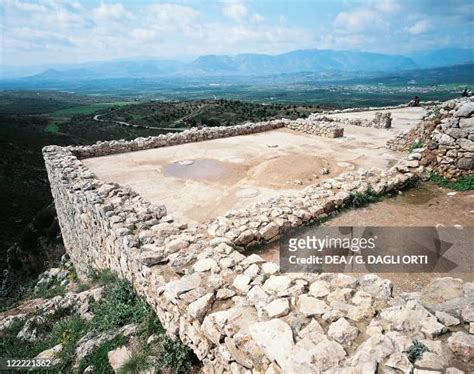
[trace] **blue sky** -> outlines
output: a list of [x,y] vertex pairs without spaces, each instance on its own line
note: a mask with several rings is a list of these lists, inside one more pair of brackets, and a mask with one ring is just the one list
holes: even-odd
[[473,47],[474,15],[474,0],[292,0],[239,0],[111,1],[100,0],[74,1],[52,0],[1,0],[0,5],[1,65],[26,65],[56,63],[71,63],[122,58],[145,57],[188,59],[202,54],[233,54],[251,52],[275,54],[297,49],[309,48],[362,50],[396,54],[401,54],[416,50],[446,47]]

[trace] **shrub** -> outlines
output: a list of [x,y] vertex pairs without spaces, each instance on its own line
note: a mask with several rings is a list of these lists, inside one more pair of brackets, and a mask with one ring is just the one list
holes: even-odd
[[90,279],[92,283],[97,284],[104,286],[115,282],[119,279],[118,278],[115,273],[113,273],[110,269],[96,270],[95,269],[90,271],[89,276]]
[[44,283],[35,288],[33,292],[33,296],[47,299],[52,298],[56,296],[64,296],[66,291],[66,287],[65,286],[60,284],[58,280],[54,278],[51,283],[48,284]]
[[164,370],[171,370],[172,373],[177,374],[184,373],[192,369],[193,363],[197,360],[191,349],[186,346],[179,340],[173,341],[168,337],[164,337],[161,343],[161,347],[158,362],[158,367]]
[[152,366],[152,363],[149,356],[150,354],[150,349],[146,346],[140,347],[132,352],[131,356],[127,362],[119,368],[118,373],[121,374],[136,374],[143,373],[144,371]]
[[160,335],[164,334],[165,331],[153,310],[147,306],[146,314],[145,315],[140,322],[139,326],[137,331],[139,336],[143,339],[147,339],[152,334]]
[[408,358],[411,363],[414,363],[421,358],[422,358],[424,352],[428,351],[428,348],[421,342],[415,339],[412,342],[412,344],[405,353],[407,353]]
[[50,340],[54,342],[52,345],[63,344],[63,349],[60,355],[61,362],[59,367],[55,367],[55,369],[60,369],[65,372],[72,366],[76,345],[79,340],[87,331],[88,327],[86,321],[82,320],[78,314],[74,314],[65,318],[54,325],[51,335]]
[[59,307],[52,313],[44,315],[34,321],[35,327],[36,327],[38,336],[46,336],[50,334],[57,323],[61,320],[65,318],[69,315],[71,311],[71,307]]
[[7,329],[2,332],[0,340],[0,357],[4,357],[21,358],[27,357],[30,352],[31,348],[31,343],[27,342],[22,343],[17,337],[17,334],[20,332],[24,325],[24,321],[17,320]]
[[441,176],[433,172],[430,176],[430,181],[437,185],[458,191],[468,191],[474,189],[474,176],[462,176],[456,180],[452,181]]
[[108,356],[108,352],[126,344],[128,342],[127,338],[122,335],[118,335],[113,339],[109,341],[104,342],[99,346],[94,349],[90,354],[85,357],[80,361],[78,373],[82,373],[88,366],[93,365],[95,373],[108,374],[115,373],[109,363]]
[[136,295],[131,285],[127,280],[119,279],[116,283],[107,285],[104,290],[104,296],[100,301],[93,305],[94,318],[91,322],[94,329],[98,331],[104,331],[116,327],[122,326],[134,322],[139,323],[146,317],[150,309],[148,305]]
[[34,323],[40,338],[37,341],[33,342],[17,338],[17,335],[24,326],[25,321],[17,321],[8,329],[2,332],[0,340],[0,357],[23,358],[30,358],[34,357],[41,352],[54,346],[62,342],[59,338],[61,329],[59,325],[68,318],[67,315],[71,310],[65,308],[61,308],[53,313],[45,316]]
[[421,148],[423,147],[423,143],[418,139],[416,141],[412,143],[412,146],[411,144],[409,151],[410,149],[410,152],[414,150],[414,149]]
[[364,194],[359,192],[355,192],[351,194],[351,197],[350,204],[353,208],[357,208],[365,206],[369,204],[370,203],[379,201],[382,198],[377,194],[376,194],[374,190],[369,186],[367,193]]
[[415,175],[408,180],[405,185],[405,188],[413,188],[418,187],[420,183],[420,179],[419,177]]

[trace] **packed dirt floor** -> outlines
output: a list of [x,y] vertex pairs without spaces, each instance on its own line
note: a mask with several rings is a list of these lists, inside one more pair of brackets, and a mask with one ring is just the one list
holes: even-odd
[[[290,193],[324,178],[337,176],[341,172],[358,168],[390,167],[401,155],[384,147],[386,141],[400,132],[410,128],[420,121],[424,113],[424,108],[405,108],[392,111],[393,121],[391,129],[374,129],[355,126],[344,126],[344,137],[332,139],[300,133],[287,129],[281,129],[250,135],[218,139],[207,141],[82,160],[100,179],[129,186],[152,203],[165,205],[172,216],[182,222],[191,223],[205,222],[233,208],[239,208],[286,193]],[[343,114],[345,117],[362,116],[373,118],[375,111]],[[322,168],[329,168],[329,176],[321,176]]]
[[[393,197],[386,198],[379,202],[371,204],[364,208],[354,209],[344,212],[325,222],[323,226],[396,226],[400,227],[409,226],[430,226],[435,227],[441,239],[445,229],[454,227],[459,230],[459,235],[471,231],[468,237],[472,237],[472,230],[474,230],[474,192],[454,192],[428,182]],[[379,273],[381,277],[390,279],[394,284],[394,295],[403,292],[411,292],[420,290],[434,278],[438,277],[449,276],[460,278],[466,281],[474,281],[474,274],[470,272],[461,273],[455,272],[449,274],[443,273]],[[279,259],[279,244],[276,242],[269,245],[260,255],[266,259],[278,263]],[[466,243],[465,251],[474,250],[474,243]],[[447,258],[451,256],[459,258],[459,253],[455,254],[448,250],[445,254]],[[465,253],[465,258],[472,258],[472,256]]]

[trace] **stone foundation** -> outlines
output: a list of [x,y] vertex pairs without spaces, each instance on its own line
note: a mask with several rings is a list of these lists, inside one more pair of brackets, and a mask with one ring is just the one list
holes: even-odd
[[309,134],[314,135],[325,137],[332,138],[342,137],[344,130],[339,125],[332,121],[328,121],[326,117],[321,121],[318,116],[312,115],[306,119],[302,119],[293,121],[286,123],[286,127],[291,129],[297,131]]
[[314,119],[327,123],[332,123],[335,125],[338,123],[344,125],[349,125],[365,127],[374,128],[382,128],[386,129],[391,127],[392,118],[390,112],[383,113],[381,112],[375,112],[373,120],[360,119],[354,118],[340,118],[328,117],[325,115],[314,115]]
[[[165,206],[154,206],[128,188],[99,180],[80,162],[81,158],[152,148],[268,130],[284,126],[324,130],[304,121],[288,121],[282,120],[224,128],[191,129],[182,133],[125,141],[101,142],[91,146],[67,147],[50,146],[43,149],[44,157],[66,249],[80,276],[85,276],[89,270],[109,268],[132,283],[137,292],[152,306],[169,335],[180,339],[194,351],[203,364],[205,373],[283,373],[311,372],[339,373],[343,367],[353,373],[374,373],[380,368],[386,371],[397,369],[408,372],[414,368],[403,352],[410,347],[412,337],[419,337],[437,356],[446,369],[456,356],[469,364],[472,360],[472,345],[463,330],[452,335],[449,347],[435,338],[449,331],[442,317],[435,316],[435,308],[422,301],[422,294],[392,298],[392,283],[370,274],[358,279],[344,274],[279,274],[279,267],[255,254],[247,256],[240,252],[243,247],[275,240],[283,231],[323,218],[350,201],[351,193],[367,191],[370,185],[378,194],[403,188],[414,175],[403,167],[397,166],[388,170],[358,170],[305,188],[295,194],[282,196],[242,210],[231,211],[209,223],[189,227],[168,217]],[[473,284],[447,278],[442,284],[433,286],[433,292],[457,296],[455,310],[449,311],[459,320],[460,330],[472,323]],[[438,362],[428,362],[426,367],[434,367]],[[328,134],[333,134],[334,128],[328,127]]]
[[449,179],[454,179],[464,175],[474,175],[474,103],[471,98],[451,100],[434,107],[427,115],[425,119],[418,127],[400,135],[386,143],[388,147],[395,150],[410,151],[409,159],[413,165],[418,164],[429,170]]

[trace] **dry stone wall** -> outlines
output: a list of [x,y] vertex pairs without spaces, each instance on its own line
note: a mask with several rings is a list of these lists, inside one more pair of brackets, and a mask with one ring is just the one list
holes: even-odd
[[282,231],[306,224],[312,221],[325,218],[336,209],[344,206],[351,199],[351,194],[356,192],[364,194],[371,188],[376,194],[383,194],[402,189],[415,176],[404,168],[402,173],[395,167],[389,170],[383,171],[379,169],[361,170],[354,172],[346,172],[337,177],[325,180],[307,187],[292,195],[283,195],[241,210],[231,210],[225,216],[219,217],[210,223],[208,231],[211,236],[226,237],[239,246],[250,246],[276,239]]
[[306,119],[301,119],[293,120],[283,119],[252,123],[246,123],[241,125],[231,126],[211,127],[193,128],[177,133],[171,133],[143,138],[137,138],[131,141],[121,140],[106,141],[98,142],[92,145],[68,147],[78,158],[86,158],[102,156],[114,154],[144,150],[188,143],[241,135],[246,135],[286,127],[296,131],[302,132],[325,137],[338,137],[343,136],[343,129],[336,124],[316,121],[311,116]]
[[463,98],[448,101],[434,107],[427,115],[424,120],[418,127],[401,134],[387,143],[388,147],[395,150],[410,151],[409,159],[412,167],[419,165],[429,171],[435,172],[449,179],[453,179],[463,175],[474,175],[474,102],[472,98]]
[[[371,274],[358,278],[342,274],[280,274],[278,265],[267,261],[255,254],[247,256],[238,249],[256,243],[275,240],[284,230],[323,218],[348,203],[352,192],[366,192],[370,185],[378,194],[404,188],[414,174],[399,165],[389,170],[358,170],[308,187],[292,195],[281,196],[245,209],[230,212],[208,224],[188,226],[168,217],[165,206],[154,206],[130,189],[119,185],[98,180],[81,162],[80,158],[183,143],[253,131],[281,126],[281,121],[226,129],[205,129],[127,142],[103,142],[92,146],[70,147],[47,146],[43,152],[66,249],[81,277],[91,269],[109,268],[128,280],[153,308],[170,336],[179,338],[192,349],[203,363],[205,373],[341,373],[342,368],[351,373],[374,373],[378,370],[411,372],[414,367],[404,354],[415,335],[437,354],[426,358],[426,368],[448,368],[452,362],[463,362],[459,368],[465,370],[473,361],[471,336],[467,333],[473,322],[474,285],[451,278],[443,279],[426,291],[393,298],[391,282]],[[439,300],[441,294],[456,297],[446,302],[450,309],[437,314],[438,310],[425,300]],[[449,333],[448,343],[442,342],[438,337]],[[457,326],[454,334],[449,326],[453,323]]]
[[313,118],[320,121],[333,123],[334,124],[350,125],[366,127],[375,128],[381,128],[386,129],[391,127],[392,119],[390,112],[381,113],[383,112],[375,112],[373,120],[353,118],[346,118],[328,117],[325,115],[313,114]]
[[[352,108],[338,109],[323,111],[322,114],[331,114],[346,113],[366,111],[375,111],[395,109],[404,108],[408,107],[408,104],[402,104],[398,105],[391,106],[373,107],[356,107]],[[420,106],[428,107],[439,104],[441,102],[437,101],[422,101],[421,103],[420,101]]]
[[292,121],[286,123],[286,127],[297,131],[313,135],[316,135],[324,137],[333,138],[342,137],[343,135],[344,129],[334,122],[330,121],[325,118],[321,119],[313,114],[306,119],[300,119]]

